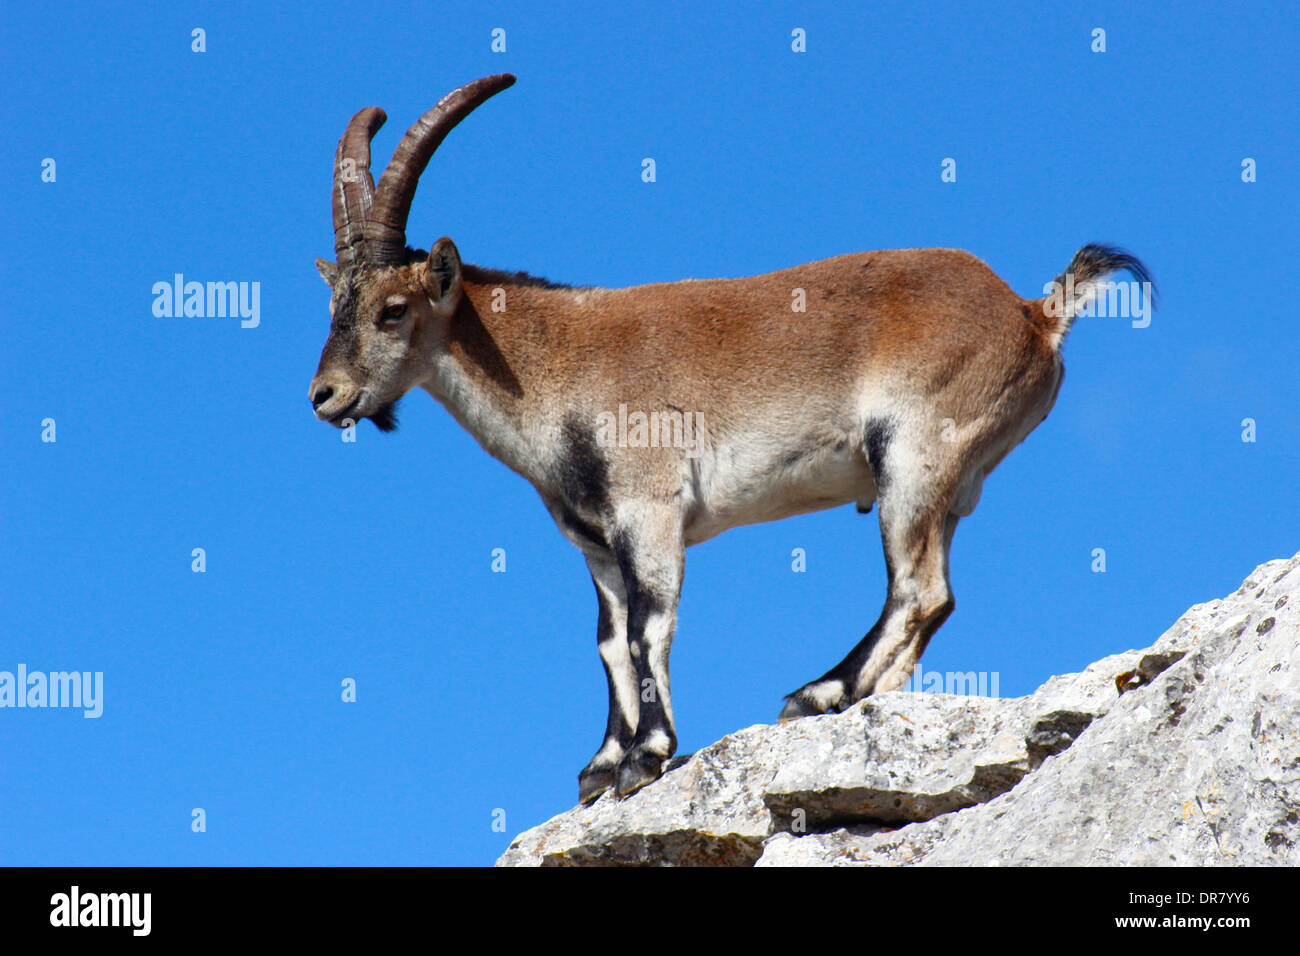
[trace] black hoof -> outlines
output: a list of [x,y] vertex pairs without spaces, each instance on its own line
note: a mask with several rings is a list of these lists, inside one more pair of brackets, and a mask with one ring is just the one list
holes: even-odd
[[617,780],[615,788],[615,796],[619,799],[626,798],[661,777],[663,764],[667,758],[655,754],[634,752],[626,755],[617,767]]
[[811,709],[808,702],[801,700],[795,693],[785,697],[785,702],[778,717],[778,722],[781,723],[821,713],[822,711]]
[[579,775],[579,804],[584,805],[589,805],[614,786],[616,771],[616,767],[585,768]]
[[784,705],[778,717],[778,723],[805,717],[841,712],[853,703],[846,698],[843,684],[836,680],[807,685],[786,697]]

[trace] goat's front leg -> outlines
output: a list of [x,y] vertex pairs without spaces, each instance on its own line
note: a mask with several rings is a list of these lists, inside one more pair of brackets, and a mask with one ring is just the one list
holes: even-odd
[[599,610],[597,634],[598,648],[607,676],[609,695],[609,710],[606,730],[601,747],[579,776],[579,801],[584,804],[590,803],[614,786],[620,760],[632,744],[638,723],[639,693],[636,673],[629,651],[627,639],[627,599],[622,573],[614,556],[607,552],[597,555],[588,550],[587,561],[598,596]]
[[677,747],[669,679],[669,660],[685,560],[680,515],[671,507],[638,506],[620,517],[612,542],[622,575],[627,598],[627,644],[637,683],[638,720],[632,744],[619,762],[614,794],[622,799],[657,779]]

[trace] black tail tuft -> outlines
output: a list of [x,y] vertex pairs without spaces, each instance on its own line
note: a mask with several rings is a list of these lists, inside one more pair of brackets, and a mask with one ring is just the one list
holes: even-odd
[[1101,281],[1108,274],[1118,271],[1128,271],[1142,291],[1125,292],[1124,302],[1128,302],[1130,295],[1143,295],[1149,310],[1156,307],[1155,285],[1147,268],[1137,257],[1120,248],[1090,243],[1079,249],[1074,255],[1067,269],[1043,290],[1048,296],[1038,302],[1032,321],[1047,335],[1052,347],[1059,350],[1076,315],[1087,308],[1105,291],[1108,301],[1119,292],[1117,288]]
[[1057,277],[1057,282],[1063,284],[1067,274],[1073,274],[1075,284],[1079,285],[1117,271],[1126,270],[1139,283],[1149,283],[1152,307],[1156,306],[1156,287],[1148,269],[1139,258],[1118,247],[1089,243],[1080,248],[1074,255],[1064,274]]

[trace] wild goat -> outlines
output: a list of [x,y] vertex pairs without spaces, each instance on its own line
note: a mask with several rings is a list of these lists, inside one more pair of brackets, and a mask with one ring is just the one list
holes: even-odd
[[1050,412],[1062,381],[1061,343],[1075,314],[1105,275],[1120,268],[1146,280],[1143,264],[1123,251],[1090,245],[1077,252],[1067,271],[1074,297],[1022,300],[980,260],[965,252],[943,249],[880,251],[845,255],[751,278],[685,281],[620,289],[576,288],[463,263],[451,239],[439,238],[427,255],[406,245],[405,227],[419,177],[446,134],[477,106],[515,81],[511,75],[476,80],[444,97],[406,133],[376,188],[370,173],[370,140],[386,118],[376,106],[357,112],[340,140],[334,168],[333,211],[337,263],[316,261],[331,290],[331,329],[309,395],[318,418],[341,427],[367,417],[385,432],[395,427],[394,406],[411,388],[423,387],[494,456],[534,484],[561,531],[585,556],[599,600],[597,639],[609,685],[609,714],[603,744],[579,777],[580,801],[590,802],[610,788],[621,798],[655,780],[677,747],[669,682],[669,655],[687,548],[733,527],[854,503],[864,514],[877,502],[888,576],[887,598],[879,620],[840,664],[787,696],[781,719],[838,711],[906,681],[932,636],[954,607],[947,560],[955,526],[976,507],[984,478]]

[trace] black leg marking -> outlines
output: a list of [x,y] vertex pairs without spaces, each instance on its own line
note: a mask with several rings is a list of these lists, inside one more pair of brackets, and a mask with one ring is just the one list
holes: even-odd
[[[891,595],[887,598],[879,618],[863,638],[842,661],[821,677],[786,696],[784,705],[778,719],[782,721],[826,713],[838,713],[855,703],[853,687],[856,676],[870,657],[892,616],[903,610],[902,604]],[[834,690],[836,696],[832,699],[825,698],[824,693]]]
[[668,689],[661,686],[652,668],[652,656],[655,650],[647,639],[646,631],[652,617],[668,613],[668,608],[658,597],[638,583],[628,596],[628,643],[636,673],[639,709],[638,727],[634,742],[619,765],[615,794],[621,798],[631,794],[657,779],[661,775],[663,763],[676,751],[676,737],[664,707],[664,698]]
[[620,798],[629,796],[660,777],[665,762],[675,753],[677,742],[672,718],[668,677],[668,655],[672,639],[681,573],[680,551],[675,561],[673,590],[669,594],[658,577],[640,573],[639,562],[650,562],[663,569],[662,556],[648,550],[638,554],[630,536],[620,531],[613,536],[614,551],[622,573],[627,595],[627,642],[636,676],[639,714],[634,740],[619,764],[614,794]]
[[878,496],[884,494],[888,480],[886,462],[889,446],[894,436],[894,426],[891,421],[883,419],[873,419],[867,423],[865,431],[865,449],[868,460],[873,472]]
[[579,775],[579,801],[587,805],[615,786],[619,763],[634,741],[637,719],[637,700],[632,662],[629,656],[625,630],[626,616],[626,600],[616,564],[611,555],[606,557],[589,556],[588,561],[599,602],[597,638],[598,648],[607,677],[609,706],[607,725],[601,748]]
[[563,452],[558,477],[565,500],[570,507],[587,513],[603,514],[607,511],[609,487],[608,464],[596,440],[593,426],[574,413],[564,419],[562,427]]
[[589,544],[604,551],[608,551],[609,547],[602,530],[595,525],[584,520],[571,510],[565,507],[560,507],[559,520],[566,529],[579,538]]

